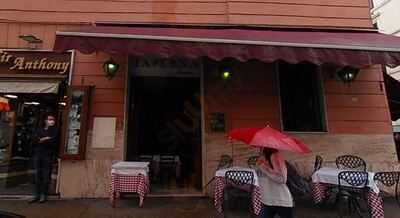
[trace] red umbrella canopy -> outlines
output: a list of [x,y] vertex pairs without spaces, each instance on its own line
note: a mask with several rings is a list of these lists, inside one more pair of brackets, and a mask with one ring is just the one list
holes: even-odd
[[232,139],[238,140],[250,145],[257,147],[264,148],[264,147],[273,148],[280,150],[285,150],[298,153],[303,153],[301,154],[312,152],[309,148],[298,140],[294,138],[284,134],[279,131],[268,126],[264,128],[243,128],[235,129],[229,132],[228,137]]

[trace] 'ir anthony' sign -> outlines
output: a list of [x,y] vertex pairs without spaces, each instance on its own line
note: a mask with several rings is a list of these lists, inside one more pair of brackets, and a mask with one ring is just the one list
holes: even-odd
[[0,74],[25,74],[48,75],[63,75],[68,76],[71,69],[72,61],[72,56],[71,52],[58,53],[54,52],[46,51],[40,51],[18,50],[0,50]]

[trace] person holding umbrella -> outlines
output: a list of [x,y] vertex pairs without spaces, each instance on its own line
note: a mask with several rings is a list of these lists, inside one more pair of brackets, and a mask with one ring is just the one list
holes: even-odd
[[272,218],[276,215],[278,215],[282,218],[294,218],[294,203],[293,198],[286,183],[287,179],[287,170],[285,161],[279,150],[285,150],[301,154],[310,153],[311,151],[308,147],[296,139],[284,134],[279,131],[274,129],[269,126],[262,128],[245,128],[235,129],[229,132],[228,137],[232,140],[238,140],[254,147],[262,149],[262,154],[256,164],[257,168],[257,173],[261,190],[261,202],[264,203],[258,218]]
[[293,210],[294,204],[293,198],[286,183],[287,177],[287,170],[285,162],[282,156],[278,150],[271,148],[263,148],[263,154],[256,163],[258,176],[260,184],[261,192],[261,202],[263,203],[263,207],[260,213],[259,218],[272,218],[277,215],[282,218],[293,218],[294,216]]

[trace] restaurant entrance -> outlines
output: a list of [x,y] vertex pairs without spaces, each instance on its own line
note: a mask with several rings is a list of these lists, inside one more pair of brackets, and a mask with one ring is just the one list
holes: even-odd
[[[33,149],[36,130],[43,126],[43,121],[48,113],[55,116],[58,127],[61,127],[61,121],[63,106],[60,102],[63,98],[57,93],[42,93],[38,94],[26,93],[0,93],[0,95],[9,99],[10,111],[6,112],[0,112],[0,172],[2,176],[0,178],[0,195],[28,195],[32,194],[34,184],[34,180]],[[56,194],[56,181],[58,173],[58,160],[54,154],[52,162],[51,178],[48,190],[50,194]],[[58,152],[57,147],[53,151],[56,155]]]
[[[130,107],[128,113],[129,117],[127,135],[127,160],[144,161],[150,161],[151,194],[162,195],[196,194],[201,192],[201,150],[201,114],[200,91],[200,77],[194,76],[189,77],[180,75],[175,68],[175,73],[171,74],[171,63],[166,59],[157,59],[165,62],[165,68],[156,70],[146,69],[149,73],[143,72],[141,61],[136,59],[131,69],[129,102]],[[156,60],[152,58],[150,62]]]

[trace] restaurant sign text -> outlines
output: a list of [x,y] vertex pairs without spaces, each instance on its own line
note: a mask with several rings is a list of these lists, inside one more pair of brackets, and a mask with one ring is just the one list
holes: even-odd
[[43,51],[9,50],[0,50],[0,74],[27,74],[50,75],[63,75],[68,76],[69,72],[71,68],[71,52],[58,53],[49,51]]
[[168,58],[149,56],[142,57],[138,57],[130,58],[129,63],[129,68],[132,74],[136,76],[146,76],[169,77],[200,77],[202,67],[200,60],[196,59],[180,58],[177,57],[173,58]]

